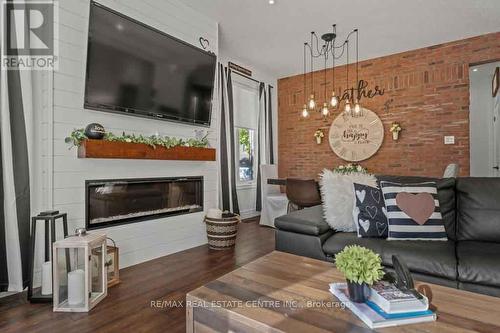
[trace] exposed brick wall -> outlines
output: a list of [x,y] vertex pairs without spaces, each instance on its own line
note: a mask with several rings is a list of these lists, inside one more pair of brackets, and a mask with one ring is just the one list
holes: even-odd
[[[404,175],[441,176],[448,163],[459,163],[462,175],[469,175],[469,65],[500,60],[500,32],[467,39],[364,61],[359,64],[359,78],[368,81],[371,88],[377,85],[386,90],[384,95],[369,99],[362,99],[363,106],[377,113],[384,123],[385,134],[383,146],[373,157],[360,163],[374,173]],[[300,111],[304,103],[303,81],[302,74],[278,80],[279,173],[281,177],[316,177],[323,168],[331,168],[344,162],[334,154],[329,145],[328,136],[330,126],[340,109],[324,121],[318,113],[305,120],[300,118]],[[323,70],[314,74],[314,89],[317,101],[324,103]],[[337,92],[346,89],[345,65],[335,69]],[[403,126],[399,141],[393,141],[389,128],[395,120]],[[319,127],[325,131],[325,139],[321,145],[316,144],[313,134]],[[327,98],[332,92],[331,69],[327,69]],[[455,135],[455,145],[444,145],[444,135]],[[349,69],[352,86],[355,69],[353,64]],[[384,104],[392,99],[388,112],[384,108]],[[310,93],[309,83],[306,98]]]

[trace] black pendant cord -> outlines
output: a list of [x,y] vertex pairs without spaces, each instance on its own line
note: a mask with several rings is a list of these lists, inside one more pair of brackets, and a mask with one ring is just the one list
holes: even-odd
[[[318,56],[318,57],[322,55],[322,51],[320,51],[319,46],[319,39],[317,35],[316,36],[315,32],[312,32],[312,36],[315,38],[316,42],[316,48]],[[313,41],[311,38],[311,43],[312,45]]]
[[[327,53],[325,53],[324,70],[324,91],[325,103],[327,103],[327,89],[326,85],[327,77]],[[326,43],[325,46],[326,48]]]
[[331,57],[333,58],[332,61],[332,91],[335,91],[335,57]]
[[[327,47],[319,49],[319,38],[315,32],[311,32],[310,47],[311,56],[314,58],[318,58],[324,56],[325,53],[331,53],[335,59],[340,59],[343,55],[345,51],[346,45],[346,41],[350,39],[351,35],[358,31],[355,29],[350,32],[347,36],[345,41],[339,45],[335,45],[335,37],[333,40],[326,43]],[[337,56],[335,56],[335,49],[342,49],[341,53]],[[334,25],[334,32],[336,35],[336,25]],[[316,46],[314,46],[314,41],[316,41]],[[314,48],[317,50],[315,55]]]
[[311,43],[310,47],[311,55],[311,94],[314,94],[314,76],[313,59],[313,48],[312,50],[313,44],[313,35],[316,33],[312,32],[311,33]]
[[[346,90],[350,89],[349,88],[348,85],[349,87],[349,42],[350,41],[346,40],[347,52],[346,73]],[[346,101],[349,102],[349,99]]]
[[[334,93],[335,89],[335,48],[334,46],[335,42],[335,38],[332,42],[332,90]],[[336,26],[334,23],[333,28],[333,33],[336,34]]]
[[352,34],[356,32],[356,30],[352,30],[347,36],[346,39],[343,44],[340,45],[335,47],[336,49],[338,48],[342,48],[342,52],[337,56],[336,55],[335,59],[339,60],[338,59],[342,58],[345,52],[347,47],[348,47],[348,42],[351,37]]
[[[326,49],[325,47],[319,48],[319,39],[316,33],[315,32],[311,32],[311,49],[312,55],[314,58],[318,58],[326,54],[332,53],[333,57],[334,55],[334,51],[335,49],[344,48],[345,44],[345,43],[336,46],[335,43],[336,38],[334,38],[330,41],[326,42]],[[336,25],[337,24],[333,25],[333,34],[337,35],[336,34]],[[316,53],[315,55],[313,51],[314,45],[314,41],[316,41],[316,45],[315,50],[316,48]],[[348,35],[349,36],[352,32]]]
[[[311,34],[312,35],[311,40],[311,55],[313,58],[317,58],[321,57],[326,53],[330,53],[337,59],[339,59],[343,55],[345,47],[345,42],[339,45],[334,45],[334,40],[330,42],[327,43],[328,48],[322,48],[322,50],[319,49],[319,40],[317,36],[313,31]],[[340,55],[336,57],[334,53],[336,48],[337,49],[343,49]],[[316,39],[316,55],[313,51],[314,46],[313,45],[313,36],[315,41]]]
[[[358,29],[353,30],[356,32],[356,86],[358,85],[359,81],[359,47],[358,49],[359,41],[359,34]],[[357,98],[356,99],[357,101]]]
[[304,90],[303,92],[304,96],[304,104],[307,104],[307,95],[306,91],[307,79],[306,70],[307,72],[306,65],[306,51],[307,43],[304,43],[303,52],[303,72]]
[[[356,79],[359,83],[359,36],[358,29],[352,30],[341,45],[335,45],[337,31],[336,30],[336,23],[332,27],[332,33],[323,34],[322,38],[325,42],[320,49],[319,44],[319,39],[314,31],[311,32],[310,37],[310,43],[304,43],[304,96],[308,95],[306,94],[307,85],[307,60],[306,47],[309,47],[311,59],[310,58],[311,73],[310,86],[311,101],[309,102],[308,101],[307,97],[305,97],[306,103],[310,103],[315,99],[314,95],[314,58],[324,57],[324,87],[325,101],[327,98],[327,89],[326,85],[327,73],[327,68],[328,58],[331,52],[332,60],[332,96],[335,95],[335,60],[343,58],[344,53],[347,53],[346,72],[346,90],[349,90],[349,44],[352,34],[356,33]],[[342,49],[340,54],[336,55],[336,49]],[[351,98],[350,98],[345,102],[349,103]],[[316,39],[316,45],[313,44]],[[354,96],[352,96],[352,97],[354,103]]]

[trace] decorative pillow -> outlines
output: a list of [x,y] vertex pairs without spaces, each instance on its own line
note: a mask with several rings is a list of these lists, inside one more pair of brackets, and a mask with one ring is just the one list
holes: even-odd
[[375,175],[363,173],[359,173],[341,174],[325,169],[320,176],[320,187],[321,191],[324,215],[326,221],[333,230],[345,232],[352,232],[357,231],[356,223],[353,218],[354,201],[353,190],[353,182],[374,187],[377,187]]
[[384,181],[380,182],[384,198],[389,226],[388,240],[432,240],[447,241],[447,235],[443,222],[437,192],[436,182],[429,182],[410,184],[403,184]]
[[353,212],[354,221],[357,221],[357,225],[358,237],[388,238],[388,224],[387,220],[383,195],[382,191],[378,188],[355,183],[354,184],[354,194],[355,206]]

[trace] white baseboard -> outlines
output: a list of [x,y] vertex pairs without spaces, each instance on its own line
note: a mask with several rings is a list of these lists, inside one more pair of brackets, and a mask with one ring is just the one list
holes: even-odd
[[260,212],[253,210],[248,210],[246,211],[241,211],[240,214],[241,219],[247,219],[255,217],[260,216]]

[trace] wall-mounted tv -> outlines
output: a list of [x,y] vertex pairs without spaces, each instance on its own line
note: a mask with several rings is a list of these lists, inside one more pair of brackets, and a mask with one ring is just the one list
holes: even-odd
[[214,86],[216,66],[216,56],[103,6],[92,1],[90,12],[85,95],[84,108],[193,124],[205,126],[210,126],[212,97]]

